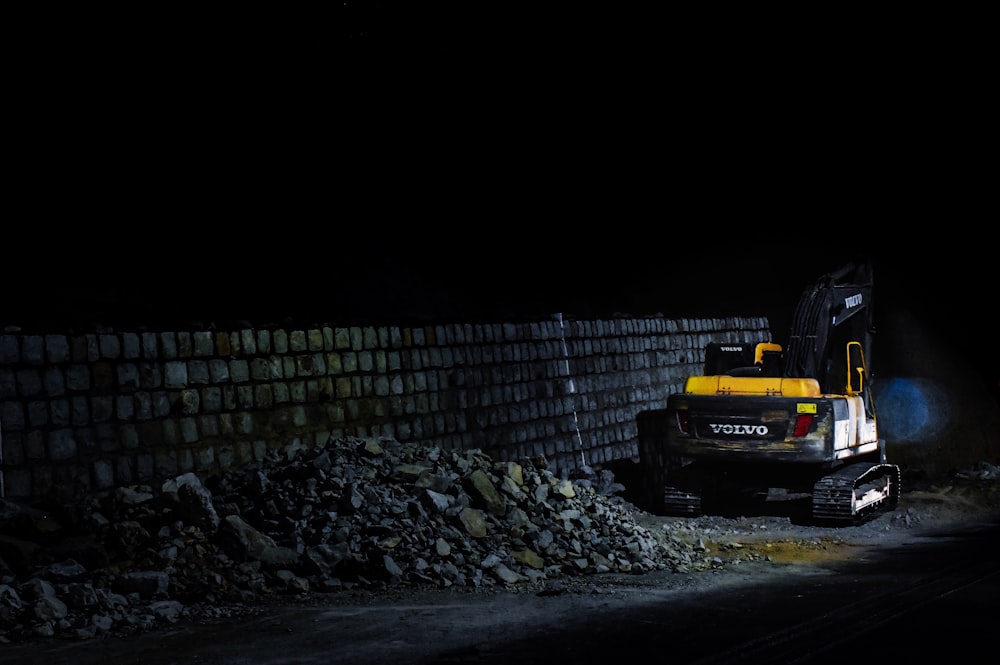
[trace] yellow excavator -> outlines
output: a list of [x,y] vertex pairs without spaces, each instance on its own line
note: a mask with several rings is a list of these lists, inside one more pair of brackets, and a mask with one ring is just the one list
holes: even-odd
[[683,392],[668,396],[666,408],[639,413],[637,426],[644,501],[652,512],[668,515],[692,516],[738,510],[749,502],[774,497],[808,500],[810,522],[846,525],[860,523],[897,506],[900,489],[900,467],[887,462],[885,440],[879,437],[868,366],[874,331],[872,315],[873,272],[870,263],[850,263],[826,275],[804,290],[794,314],[786,347],[776,343],[709,343],[705,349],[704,374],[687,378]]

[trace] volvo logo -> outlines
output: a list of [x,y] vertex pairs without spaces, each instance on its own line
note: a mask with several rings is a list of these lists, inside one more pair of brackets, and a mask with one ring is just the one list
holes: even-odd
[[708,423],[713,434],[750,435],[763,436],[767,435],[769,431],[767,425],[744,425],[720,424]]

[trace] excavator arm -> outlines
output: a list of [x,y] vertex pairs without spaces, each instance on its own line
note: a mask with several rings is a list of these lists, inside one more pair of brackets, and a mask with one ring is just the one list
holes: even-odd
[[838,270],[823,276],[814,284],[804,290],[795,310],[784,355],[784,377],[809,377],[817,379],[823,392],[844,393],[848,385],[855,384],[857,377],[849,376],[839,353],[851,342],[860,346],[860,356],[870,362],[875,330],[873,323],[873,270],[870,263],[849,263]]

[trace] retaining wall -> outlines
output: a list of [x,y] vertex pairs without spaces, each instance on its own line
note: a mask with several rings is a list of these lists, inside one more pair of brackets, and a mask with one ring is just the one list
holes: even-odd
[[558,314],[549,320],[523,323],[455,324],[414,327],[320,327],[304,329],[246,329],[231,331],[129,332],[71,335],[0,334],[0,497],[67,500],[119,485],[150,484],[191,471],[204,478],[260,460],[273,451],[292,456],[296,450],[342,436],[383,437],[430,442],[445,449],[479,448],[502,461],[542,455],[556,472],[638,457],[636,414],[664,406],[667,396],[682,389],[685,376],[700,371],[708,341],[769,341],[767,318],[563,320]]

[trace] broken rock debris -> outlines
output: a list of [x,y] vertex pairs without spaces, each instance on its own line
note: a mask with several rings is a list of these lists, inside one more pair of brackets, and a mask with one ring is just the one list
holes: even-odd
[[273,454],[261,463],[202,480],[188,473],[156,487],[130,485],[96,495],[80,506],[26,506],[0,502],[0,642],[51,636],[79,639],[139,632],[177,621],[253,611],[255,602],[276,596],[414,587],[463,588],[473,591],[534,589],[575,576],[688,569],[704,557],[669,529],[649,531],[635,521],[636,508],[614,495],[619,486],[606,474],[587,469],[571,479],[550,474],[543,458],[498,463],[480,450],[446,451],[434,446],[383,439],[341,438],[313,448]]

